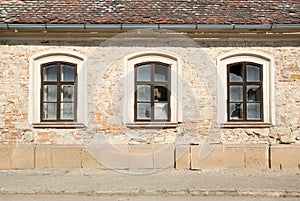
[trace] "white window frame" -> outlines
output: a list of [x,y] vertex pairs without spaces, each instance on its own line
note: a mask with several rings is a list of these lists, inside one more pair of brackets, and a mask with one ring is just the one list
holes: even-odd
[[[269,127],[275,124],[275,110],[274,87],[274,58],[271,56],[263,52],[250,50],[237,50],[220,55],[217,59],[217,76],[218,74],[217,89],[218,100],[217,105],[217,119],[219,124],[223,127]],[[239,62],[249,62],[256,63],[262,65],[263,73],[263,109],[264,117],[262,122],[251,122],[247,121],[239,122],[229,122],[227,119],[227,81],[227,65]]]
[[[179,73],[180,75],[179,68],[181,61],[177,58],[168,54],[157,52],[148,52],[144,51],[142,52],[136,53],[128,56],[124,58],[124,62],[126,67],[126,73],[124,81],[125,90],[125,94],[123,116],[123,123],[128,127],[175,127],[179,124],[177,123],[182,121],[182,116],[180,104],[181,101],[179,85],[180,86],[178,77]],[[134,76],[134,69],[135,65],[142,63],[146,63],[148,62],[157,62],[164,63],[170,66],[171,70],[171,87],[170,104],[171,112],[170,117],[170,121],[166,122],[134,122],[134,91],[135,87]]]
[[[87,104],[85,88],[86,84],[85,80],[86,74],[84,65],[85,57],[77,52],[69,50],[61,49],[55,49],[36,54],[30,58],[29,73],[30,77],[29,98],[29,108],[28,116],[29,122],[33,127],[38,128],[79,128],[84,127],[87,123]],[[77,65],[77,122],[41,122],[40,114],[41,80],[41,65],[52,62],[60,62],[65,62],[72,63]]]

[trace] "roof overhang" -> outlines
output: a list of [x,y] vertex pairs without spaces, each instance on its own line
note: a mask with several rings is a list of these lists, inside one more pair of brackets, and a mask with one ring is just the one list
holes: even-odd
[[5,24],[0,24],[0,36],[5,38],[19,36],[34,36],[51,37],[53,38],[67,34],[73,37],[86,36],[108,38],[113,36],[119,33],[123,33],[131,30],[142,29],[168,30],[184,34],[193,38],[256,38],[261,35],[268,38],[275,38],[279,37],[290,38],[299,38],[300,34],[300,24],[18,24],[9,23]]

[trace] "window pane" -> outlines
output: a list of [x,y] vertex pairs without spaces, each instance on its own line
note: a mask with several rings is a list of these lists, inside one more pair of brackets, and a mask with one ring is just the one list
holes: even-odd
[[167,86],[155,86],[154,89],[154,101],[168,101],[168,91]]
[[243,86],[230,86],[230,101],[242,101],[243,99]]
[[151,99],[151,86],[149,85],[138,85],[137,88],[137,101],[150,101]]
[[62,67],[61,74],[62,74],[61,77],[62,81],[74,81],[74,76],[75,70],[74,72],[74,67],[69,65],[64,64],[60,66]]
[[147,65],[142,65],[137,68],[137,81],[149,81],[151,80],[150,73],[150,64],[145,64]]
[[43,68],[44,70],[44,81],[57,81],[57,65],[49,65]]
[[74,102],[74,85],[62,85],[61,88],[61,100],[64,101]]
[[260,81],[260,67],[248,64],[247,67],[247,81]]
[[231,65],[229,69],[230,73],[229,71],[229,80],[233,82],[238,82],[243,81],[243,65],[241,64],[237,64],[235,65]]
[[230,103],[230,119],[233,120],[238,120],[243,119],[243,104],[241,103]]
[[43,106],[43,119],[46,120],[56,120],[57,116],[57,104],[55,103],[44,103]]
[[259,85],[250,85],[252,86],[247,86],[247,101],[261,101],[261,89]]
[[149,103],[137,103],[137,119],[150,119],[151,117],[151,104]]
[[260,103],[248,103],[247,106],[247,119],[259,119],[261,118],[260,113]]
[[156,64],[155,66],[155,70],[154,81],[167,81],[168,79],[168,67],[165,66],[160,64]]
[[44,90],[43,93],[44,91],[43,97],[43,101],[48,102],[57,102],[57,86],[55,85],[44,85],[43,90]]
[[61,106],[61,119],[65,119],[63,120],[70,119],[74,119],[74,104],[72,103],[62,103]]
[[168,103],[155,103],[154,106],[154,118],[157,120],[167,120],[168,118]]

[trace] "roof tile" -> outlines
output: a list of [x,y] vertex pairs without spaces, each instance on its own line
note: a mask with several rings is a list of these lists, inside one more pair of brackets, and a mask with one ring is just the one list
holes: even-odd
[[167,23],[174,24],[178,23],[185,24],[193,24],[197,23],[204,24],[228,24],[232,23],[239,24],[267,24],[271,23],[280,24],[300,24],[300,0],[270,0],[250,1],[242,0],[238,1],[228,0],[208,0],[204,1],[196,0],[107,0],[100,1],[96,0],[12,0],[8,1],[4,0],[0,0],[0,23],[85,23],[89,24],[100,23],[132,23],[136,24],[145,23],[151,24],[162,23]]

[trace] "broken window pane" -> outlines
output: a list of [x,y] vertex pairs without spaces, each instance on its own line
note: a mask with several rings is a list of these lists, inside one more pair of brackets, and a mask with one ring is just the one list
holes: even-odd
[[247,81],[260,81],[260,67],[254,65],[248,64],[247,65]]
[[55,65],[49,65],[43,68],[44,70],[44,81],[57,81],[57,66]]
[[61,119],[74,119],[74,104],[72,103],[62,103],[61,106]]
[[57,100],[57,86],[55,85],[44,85],[43,88],[44,92],[43,97],[43,101],[50,102],[56,102]]
[[252,86],[247,86],[247,101],[260,101],[261,99],[261,91],[260,91],[261,89],[259,85],[250,85]]
[[166,65],[156,64],[155,67],[154,81],[167,81],[168,77],[168,67],[164,66]]
[[150,101],[151,99],[151,95],[150,90],[151,92],[151,86],[149,85],[138,85],[137,88],[137,101]]
[[63,64],[60,66],[62,67],[61,74],[62,74],[61,77],[62,81],[74,81],[74,67],[69,65]]
[[247,118],[250,119],[259,119],[261,118],[260,113],[260,103],[247,103]]
[[168,103],[155,103],[154,106],[154,118],[158,120],[167,120],[168,118]]
[[62,88],[61,91],[62,89],[61,93],[62,95],[61,94],[61,99],[62,101],[66,101],[73,102],[74,100],[74,86],[72,85],[62,85],[61,88]]
[[243,119],[243,104],[241,103],[230,103],[230,119],[232,120],[236,120]]
[[243,86],[230,86],[230,101],[242,101],[243,99]]
[[168,99],[168,90],[166,86],[155,86],[154,89],[154,101],[167,101]]
[[57,104],[55,103],[44,103],[43,106],[43,119],[46,120],[56,120],[57,114]]
[[151,104],[149,103],[137,103],[137,118],[140,119],[150,119],[151,117]]
[[234,64],[236,65],[231,65],[229,68],[229,80],[232,82],[238,82],[243,81],[243,68],[242,64]]
[[146,65],[142,65],[137,68],[137,81],[149,81],[151,80],[150,73],[150,64],[144,64]]

